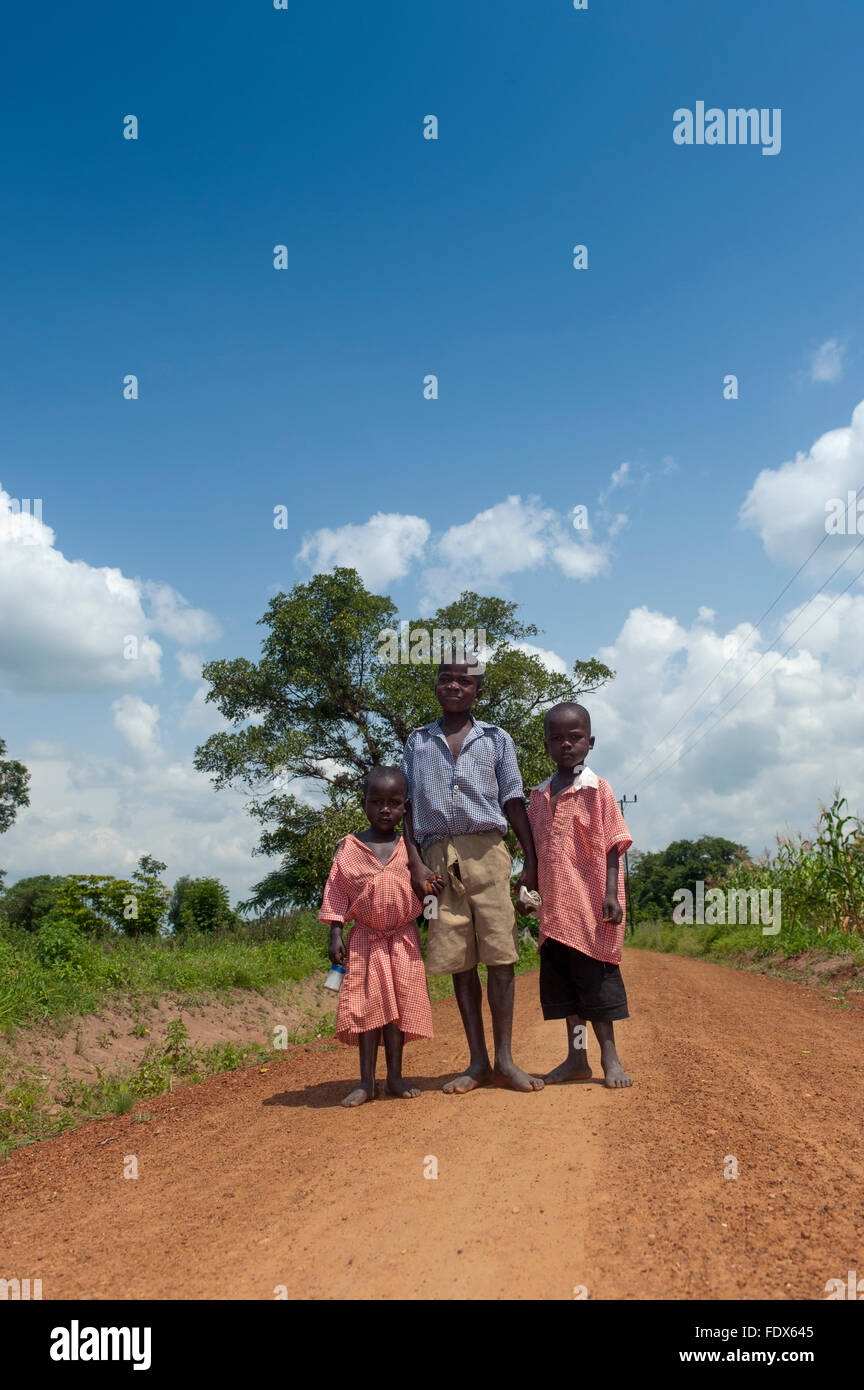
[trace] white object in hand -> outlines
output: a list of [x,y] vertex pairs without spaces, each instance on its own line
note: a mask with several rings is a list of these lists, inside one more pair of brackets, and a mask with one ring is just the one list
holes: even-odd
[[332,965],[329,973],[324,983],[324,987],[338,993],[341,986],[345,973],[345,967],[337,964]]
[[517,901],[519,906],[530,915],[536,915],[542,903],[541,895],[534,890],[529,890],[523,884],[520,888]]

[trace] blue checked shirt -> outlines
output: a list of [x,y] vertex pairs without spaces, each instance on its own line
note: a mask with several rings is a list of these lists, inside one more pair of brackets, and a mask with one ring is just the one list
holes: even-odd
[[421,851],[446,836],[480,833],[495,829],[506,832],[508,824],[502,808],[511,798],[525,799],[513,739],[501,727],[473,718],[473,722],[455,763],[439,720],[415,730],[409,737],[405,746],[402,767],[408,783],[414,837]]

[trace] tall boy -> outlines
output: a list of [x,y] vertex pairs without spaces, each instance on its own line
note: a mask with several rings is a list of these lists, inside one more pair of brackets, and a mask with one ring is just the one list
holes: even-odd
[[[445,660],[439,667],[435,689],[442,716],[408,736],[402,765],[408,782],[410,806],[404,821],[404,837],[415,892],[421,899],[435,893],[438,913],[428,924],[427,973],[451,975],[471,1055],[466,1071],[444,1086],[446,1093],[462,1093],[492,1083],[523,1091],[539,1091],[544,1082],[518,1068],[511,1055],[515,963],[519,955],[516,921],[510,893],[511,858],[504,840],[509,820],[523,849],[524,866],[520,881],[536,889],[537,863],[513,741],[502,728],[476,719],[471,712],[483,686],[480,668],[463,660]],[[482,1018],[482,992],[477,967],[478,958],[488,968],[488,1000],[493,1022],[494,1065],[490,1065]]]
[[595,742],[587,709],[567,702],[548,710],[544,723],[546,750],[558,770],[531,793],[528,813],[538,852],[540,907],[540,996],[544,1019],[567,1019],[568,1058],[544,1078],[549,1083],[586,1080],[592,1076],[585,1045],[585,1022],[591,1022],[599,1044],[607,1088],[629,1087],[632,1083],[618,1059],[614,1038],[614,1021],[629,1017],[627,999],[620,968],[624,931],[619,858],[633,843],[610,786],[583,764]]

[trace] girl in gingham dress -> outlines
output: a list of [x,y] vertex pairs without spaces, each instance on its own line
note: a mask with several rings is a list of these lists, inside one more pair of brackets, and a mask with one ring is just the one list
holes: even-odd
[[[375,1070],[380,1035],[383,1031],[387,1068],[386,1093],[401,1098],[416,1098],[421,1093],[402,1079],[403,1042],[433,1036],[430,1001],[416,922],[422,906],[412,890],[405,844],[395,830],[404,813],[408,788],[403,774],[397,768],[375,767],[368,774],[364,788],[364,810],[370,823],[369,830],[346,836],[339,845],[325,889],[319,920],[330,923],[329,957],[332,963],[348,964],[338,1000],[336,1040],[359,1047],[361,1082],[341,1103],[352,1108],[376,1096]],[[354,922],[346,948],[342,930],[345,923]]]

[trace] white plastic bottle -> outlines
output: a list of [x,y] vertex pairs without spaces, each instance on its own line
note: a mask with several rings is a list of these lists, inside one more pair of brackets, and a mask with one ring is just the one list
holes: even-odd
[[335,992],[339,992],[345,973],[345,967],[337,964],[333,964],[324,983],[324,987]]

